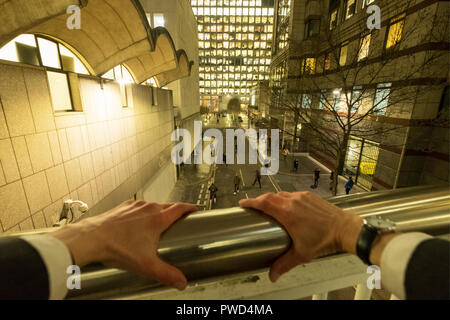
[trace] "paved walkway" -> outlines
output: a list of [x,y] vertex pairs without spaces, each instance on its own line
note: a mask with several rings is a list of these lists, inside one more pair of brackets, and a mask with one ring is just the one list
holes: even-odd
[[[261,166],[252,164],[238,165],[216,165],[210,166],[205,164],[199,165],[185,165],[180,179],[170,197],[170,201],[181,201],[196,204],[202,209],[237,207],[240,199],[257,197],[268,192],[276,193],[280,191],[294,192],[301,191],[312,191],[326,198],[332,195],[329,188],[330,182],[330,171],[318,162],[306,155],[289,155],[286,159],[280,154],[280,169],[278,174],[273,176],[262,176],[260,189],[258,182],[254,185],[256,170]],[[214,182],[218,189],[216,204],[210,203],[208,187]],[[314,182],[313,173],[317,167],[321,170],[321,178],[317,189],[310,189]],[[240,175],[242,182],[240,192],[234,196],[234,174]],[[233,123],[222,117],[218,126],[222,129],[234,127]],[[347,181],[341,177],[338,188],[338,195],[345,194],[344,186]],[[293,165],[294,159],[298,159],[300,164],[298,172],[293,172]],[[210,121],[205,121],[208,127],[216,126],[216,118],[212,117]],[[355,186],[351,193],[365,192],[356,186]],[[248,145],[246,151],[246,159],[248,159]]]

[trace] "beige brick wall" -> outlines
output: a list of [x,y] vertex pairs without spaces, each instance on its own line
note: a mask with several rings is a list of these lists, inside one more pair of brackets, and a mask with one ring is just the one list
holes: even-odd
[[61,211],[64,200],[79,199],[89,204],[92,213],[99,213],[134,195],[159,171],[156,163],[169,160],[171,144],[170,138],[173,128],[173,113],[171,91],[158,90],[158,106],[152,106],[152,91],[150,87],[132,85],[132,107],[126,108],[121,107],[119,85],[113,82],[105,83],[102,87],[98,78],[80,78],[80,84],[83,112],[53,113],[45,70],[41,68],[0,63],[0,232],[13,232],[52,226]]

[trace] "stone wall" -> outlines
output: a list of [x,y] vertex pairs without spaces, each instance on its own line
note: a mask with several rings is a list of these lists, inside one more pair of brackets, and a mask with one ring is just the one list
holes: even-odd
[[[169,163],[171,146],[170,139],[174,123],[171,91],[132,84],[130,108],[122,108],[119,85],[114,82],[105,82],[102,86],[100,79],[92,77],[80,77],[80,88],[83,112],[54,113],[44,68],[14,64],[0,63],[0,232],[11,232],[50,227],[59,216],[65,199],[80,199],[90,206],[89,216],[109,209],[139,192],[158,171]],[[152,105],[152,94],[157,94],[158,105]]]

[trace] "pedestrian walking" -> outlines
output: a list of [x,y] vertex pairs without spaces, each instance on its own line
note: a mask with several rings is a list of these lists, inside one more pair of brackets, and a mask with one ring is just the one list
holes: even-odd
[[346,194],[348,195],[352,189],[354,185],[354,182],[351,176],[350,176],[345,186]]
[[331,192],[333,188],[334,176],[334,172],[333,170],[330,174],[330,183],[329,188]]
[[310,187],[314,189],[318,188],[319,181],[320,177],[320,173],[321,173],[320,169],[316,168],[314,172],[314,185]]
[[299,164],[299,163],[298,159],[295,159],[294,162],[294,171],[297,172],[298,172]]
[[236,173],[234,179],[234,194],[235,196],[238,192],[239,194],[240,189],[241,179],[238,173]]
[[259,183],[260,189],[262,188],[261,183],[261,174],[259,169],[256,170],[255,179],[252,185],[254,186],[256,183],[257,182]]
[[286,160],[288,155],[289,155],[289,150],[286,148],[284,148],[283,152],[284,160]]
[[218,189],[213,182],[210,187],[208,189],[210,192],[210,200],[212,203],[216,203],[217,201],[217,193]]

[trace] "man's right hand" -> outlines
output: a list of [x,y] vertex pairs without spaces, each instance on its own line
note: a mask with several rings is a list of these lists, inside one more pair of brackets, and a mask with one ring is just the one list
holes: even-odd
[[97,262],[105,264],[106,266],[128,270],[156,280],[168,286],[176,287],[181,290],[187,286],[187,280],[181,270],[161,260],[157,253],[160,237],[168,228],[184,215],[198,210],[194,205],[180,203],[174,204],[160,204],[129,200],[101,215],[89,218],[68,226],[49,234],[64,243],[70,251],[77,265],[81,267]]
[[293,193],[281,192],[277,194],[267,194],[254,199],[245,199],[240,201],[240,206],[244,208],[252,208],[264,212],[278,221],[286,230],[292,239],[292,244],[290,250],[275,261],[270,270],[270,279],[274,282],[282,275],[298,265],[310,262],[316,258],[343,251],[356,254],[356,243],[363,224],[362,218],[350,212],[346,212],[321,198],[312,192],[301,192]]

